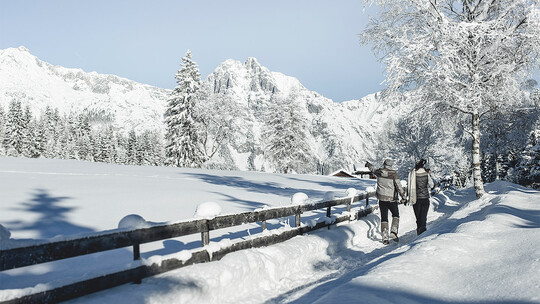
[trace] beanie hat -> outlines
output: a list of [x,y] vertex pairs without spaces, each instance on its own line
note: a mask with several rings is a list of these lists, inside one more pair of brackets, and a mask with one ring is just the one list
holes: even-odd
[[425,165],[427,161],[424,159],[419,160],[416,164],[415,167],[416,171],[417,170],[421,168],[424,168],[424,164]]

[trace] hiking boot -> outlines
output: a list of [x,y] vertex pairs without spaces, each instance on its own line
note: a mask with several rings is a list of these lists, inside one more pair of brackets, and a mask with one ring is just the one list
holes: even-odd
[[388,226],[388,222],[381,222],[381,231],[383,244],[388,244],[389,242]]
[[392,223],[390,235],[394,241],[398,242],[399,240],[398,235],[399,221],[399,217],[393,217],[392,219]]

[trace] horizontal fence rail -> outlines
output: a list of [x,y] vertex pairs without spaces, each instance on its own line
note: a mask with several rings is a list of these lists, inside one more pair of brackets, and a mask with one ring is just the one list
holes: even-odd
[[374,211],[379,206],[369,206],[369,198],[374,196],[375,192],[364,192],[359,195],[327,201],[282,207],[267,208],[243,213],[218,216],[211,219],[197,219],[171,224],[159,224],[151,227],[125,231],[113,231],[75,239],[45,243],[32,246],[12,248],[0,251],[0,271],[64,259],[94,253],[133,246],[135,260],[140,259],[139,244],[163,240],[197,233],[201,233],[203,247],[209,243],[209,231],[251,223],[260,222],[265,230],[267,220],[296,216],[295,227],[280,233],[253,238],[237,242],[226,248],[221,249],[215,252],[209,252],[204,247],[199,250],[194,250],[190,259],[183,261],[174,258],[162,261],[159,265],[144,265],[92,279],[75,283],[43,292],[7,301],[1,303],[55,303],[132,282],[139,282],[144,278],[192,264],[218,260],[228,253],[244,249],[272,245],[289,239],[295,236],[341,222],[351,220],[351,214],[338,217],[331,222],[320,222],[313,226],[302,226],[300,220],[301,213],[327,208],[326,216],[331,217],[331,207],[346,205],[349,212],[353,202],[366,200],[366,208],[354,214],[355,220]]

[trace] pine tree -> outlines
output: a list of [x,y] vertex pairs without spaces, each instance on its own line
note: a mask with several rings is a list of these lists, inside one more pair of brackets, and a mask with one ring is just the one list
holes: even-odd
[[91,127],[89,121],[88,115],[80,114],[77,119],[76,136],[76,142],[77,140],[76,147],[77,152],[79,160],[92,160],[92,145],[91,147],[92,139],[91,141],[92,136]]
[[530,132],[527,144],[520,156],[520,161],[516,167],[514,180],[520,184],[537,189],[540,189],[540,120],[539,120],[535,129]]
[[26,139],[26,126],[24,124],[25,121],[21,103],[20,101],[12,101],[9,106],[9,111],[7,117],[5,131],[5,135],[3,143],[5,149],[8,155],[13,156],[20,156],[23,152]]
[[196,125],[197,118],[195,114],[195,108],[199,89],[201,85],[200,75],[196,63],[191,60],[191,52],[188,51],[185,57],[182,58],[181,68],[176,75],[177,85],[170,95],[165,115],[166,133],[166,155],[168,164],[180,167],[200,167],[205,160],[200,145]]
[[136,134],[134,130],[130,130],[130,131],[128,135],[126,150],[126,162],[129,164],[140,164],[138,161],[138,153],[137,144],[138,146],[137,138]]
[[6,116],[4,110],[4,109],[0,104],[0,155],[5,155],[4,145],[2,144],[4,140],[5,136],[5,132]]
[[286,98],[282,99],[278,98],[274,104],[269,110],[266,123],[267,128],[262,135],[268,140],[265,149],[265,156],[277,165],[277,172],[290,173],[291,171],[304,173],[310,165],[306,164],[313,159],[312,153],[307,141],[307,136],[308,122],[305,115],[296,100],[296,93],[293,93]]

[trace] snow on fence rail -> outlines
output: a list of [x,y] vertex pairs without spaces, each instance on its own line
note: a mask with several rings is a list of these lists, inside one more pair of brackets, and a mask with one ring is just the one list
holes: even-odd
[[[75,283],[34,294],[6,301],[1,303],[54,303],[71,299],[131,282],[138,282],[147,277],[193,264],[218,260],[229,253],[243,249],[266,246],[282,242],[298,235],[345,221],[354,220],[372,213],[378,206],[369,206],[369,198],[374,196],[376,192],[372,191],[349,197],[336,199],[314,203],[269,208],[250,212],[218,216],[211,219],[196,219],[170,224],[160,224],[145,228],[126,231],[103,232],[95,235],[74,239],[50,242],[31,246],[11,248],[0,250],[0,271],[54,261],[115,249],[133,246],[133,260],[140,260],[140,244],[169,239],[201,232],[202,248],[192,251],[189,256],[171,258],[152,263],[152,258],[148,261],[143,261],[126,270]],[[295,215],[295,227],[278,233],[265,234],[261,236],[239,241],[214,251],[209,247],[210,231],[249,223],[260,222],[264,232],[267,220],[283,218]],[[301,213],[326,208],[326,220],[312,225],[301,225]],[[346,205],[348,213],[331,219],[331,208],[340,205]],[[361,208],[357,213],[351,213],[351,203],[366,200],[365,208]]]

